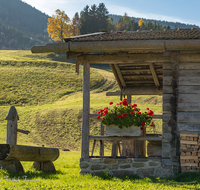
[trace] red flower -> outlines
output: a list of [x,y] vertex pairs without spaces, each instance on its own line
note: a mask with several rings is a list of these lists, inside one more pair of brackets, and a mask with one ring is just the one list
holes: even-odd
[[108,109],[108,107],[105,107],[104,110]]
[[120,105],[120,103],[115,104],[118,105]]
[[102,113],[104,110],[105,109],[101,109],[100,112]]
[[141,113],[142,112],[138,112],[139,116]]
[[106,116],[106,114],[101,115],[104,116]]
[[114,103],[112,102],[108,103],[111,105]]
[[107,114],[108,112],[108,110],[104,110],[104,113]]
[[102,115],[98,115],[97,118],[99,119],[101,116]]
[[134,108],[132,107],[137,107],[137,104],[134,104],[130,107]]
[[98,111],[98,114],[102,113],[100,112],[102,111]]
[[143,122],[142,121],[141,126],[144,126],[145,124],[145,122]]
[[127,113],[125,113],[121,115],[123,116],[121,117],[125,117],[123,118],[127,117]]
[[118,115],[118,118],[122,118],[122,115]]
[[134,111],[131,111],[130,114],[134,115]]
[[143,128],[145,127],[140,127],[141,130],[145,129]]
[[149,110],[148,113],[148,115],[153,116],[154,112],[151,110]]
[[137,108],[134,108],[133,111],[137,111]]
[[122,102],[122,103],[124,106],[128,106],[127,98],[126,100],[125,98]]
[[120,105],[124,103],[123,102],[119,102]]
[[146,108],[146,110],[149,110],[149,108]]

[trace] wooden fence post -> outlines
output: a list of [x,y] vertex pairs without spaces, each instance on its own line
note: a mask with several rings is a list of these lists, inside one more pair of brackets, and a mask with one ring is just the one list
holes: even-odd
[[16,108],[13,106],[11,106],[6,117],[7,123],[7,136],[6,143],[9,144],[16,145],[17,143],[17,120],[19,120],[19,119]]

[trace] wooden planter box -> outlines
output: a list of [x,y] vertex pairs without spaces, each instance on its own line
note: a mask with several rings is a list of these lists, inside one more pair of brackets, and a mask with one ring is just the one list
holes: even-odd
[[128,128],[124,127],[121,130],[119,127],[115,126],[111,125],[113,126],[106,126],[106,135],[111,136],[142,136],[142,133],[140,127],[138,127],[132,126]]

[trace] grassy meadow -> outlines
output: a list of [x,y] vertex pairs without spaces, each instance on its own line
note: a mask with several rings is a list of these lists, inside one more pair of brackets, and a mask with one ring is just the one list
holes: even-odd
[[[18,128],[31,131],[29,135],[19,133],[17,144],[24,145],[40,146],[42,145],[59,148],[61,153],[60,157],[54,162],[57,172],[45,174],[43,172],[33,170],[31,162],[21,162],[25,170],[25,174],[13,174],[1,169],[0,172],[0,189],[180,189],[194,189],[200,188],[200,175],[192,173],[184,174],[180,174],[176,177],[167,179],[155,178],[147,178],[141,179],[137,176],[118,178],[110,176],[106,173],[102,176],[79,175],[80,170],[79,165],[81,141],[82,105],[82,67],[80,64],[80,74],[75,73],[75,61],[72,59],[67,61],[65,53],[33,54],[29,51],[0,50],[0,126],[1,130],[0,137],[0,143],[6,143],[6,123],[5,118],[9,109],[13,104],[16,108],[19,116]],[[110,101],[116,103],[120,101],[118,97],[106,97],[105,92],[119,90],[111,70],[108,65],[91,65],[91,108],[90,113],[96,113],[100,109],[109,106]],[[158,114],[162,113],[162,96],[133,96],[133,103],[137,103],[139,108],[144,111],[148,107]],[[97,136],[100,132],[100,123],[90,119],[90,133]],[[148,133],[162,133],[161,121],[156,120],[156,129],[148,130]],[[106,145],[106,154],[110,155],[110,144]],[[97,156],[99,151],[96,147],[95,153]],[[71,150],[66,152],[62,150],[67,148]]]

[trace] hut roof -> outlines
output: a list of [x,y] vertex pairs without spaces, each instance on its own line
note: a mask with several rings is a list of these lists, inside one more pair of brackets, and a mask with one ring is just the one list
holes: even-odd
[[85,35],[75,36],[76,37],[65,38],[65,42],[71,41],[73,42],[77,42],[96,41],[106,41],[125,40],[171,40],[200,39],[200,29],[193,28],[189,29],[178,29],[180,28],[172,30],[152,31],[136,31],[126,32],[128,31],[121,32],[123,31],[117,32],[102,32]]

